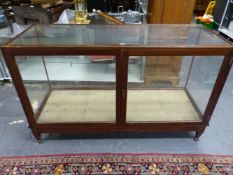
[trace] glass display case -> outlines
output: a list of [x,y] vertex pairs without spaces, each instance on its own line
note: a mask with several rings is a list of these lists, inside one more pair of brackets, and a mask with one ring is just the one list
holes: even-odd
[[69,133],[92,132],[118,132],[196,131],[195,140],[199,138],[209,123],[212,114],[230,70],[232,63],[232,45],[215,34],[199,25],[33,25],[1,48],[26,115],[30,127],[36,139],[40,140],[42,133]]
[[219,27],[219,31],[224,35],[228,37],[232,42],[233,38],[233,0],[228,0],[228,1],[225,8],[221,22]]

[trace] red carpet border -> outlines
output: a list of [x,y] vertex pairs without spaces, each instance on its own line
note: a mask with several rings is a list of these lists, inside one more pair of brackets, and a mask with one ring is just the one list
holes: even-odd
[[204,174],[217,175],[233,175],[233,156],[198,155],[186,154],[188,155],[170,154],[116,154],[106,153],[104,154],[77,154],[55,155],[36,156],[18,157],[0,157],[0,174],[3,175],[87,175],[92,174],[99,175],[103,174],[114,175],[122,174],[131,175],[135,174],[140,175],[160,174],[163,175],[200,175]]

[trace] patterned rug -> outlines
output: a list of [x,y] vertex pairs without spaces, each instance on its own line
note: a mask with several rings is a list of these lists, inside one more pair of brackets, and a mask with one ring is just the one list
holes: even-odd
[[75,155],[60,155],[19,157],[0,157],[0,175],[82,175],[87,175],[92,174],[99,175],[103,174],[114,175],[122,174],[131,175],[135,174],[148,175],[152,174],[171,175],[199,175],[203,174],[220,175],[233,175],[233,157],[227,156],[198,155],[156,154],[77,154]]

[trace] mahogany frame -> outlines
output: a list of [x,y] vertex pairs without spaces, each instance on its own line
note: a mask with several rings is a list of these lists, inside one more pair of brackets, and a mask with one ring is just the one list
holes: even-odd
[[[211,117],[231,68],[233,61],[232,57],[233,55],[233,48],[231,45],[225,46],[173,46],[164,47],[156,46],[118,46],[120,45],[112,46],[98,46],[94,45],[76,46],[72,45],[54,46],[45,46],[41,45],[35,46],[14,46],[6,44],[7,45],[2,46],[2,52],[11,75],[14,84],[22,105],[28,122],[33,134],[37,140],[41,140],[41,133],[69,133],[92,132],[145,132],[168,131],[197,131],[194,140],[198,140],[208,125]],[[21,77],[20,72],[16,64],[15,56],[42,56],[65,55],[63,56],[72,55],[111,55],[116,57],[116,123],[69,123],[37,124],[36,119],[42,110],[52,90],[51,88],[42,103],[38,112],[34,115],[31,104]],[[127,93],[128,87],[128,62],[129,56],[225,56],[210,97],[204,115],[200,116],[202,120],[201,122],[177,122],[163,123],[159,122],[151,123],[126,123]],[[188,96],[199,114],[201,115],[192,98],[186,89],[185,89]]]

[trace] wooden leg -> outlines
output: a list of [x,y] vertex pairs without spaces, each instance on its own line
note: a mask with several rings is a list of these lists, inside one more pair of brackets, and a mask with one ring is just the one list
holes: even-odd
[[200,136],[203,134],[204,130],[205,129],[200,129],[202,130],[197,130],[194,138],[194,141],[198,141]]
[[40,143],[41,141],[41,134],[34,130],[32,132],[37,141],[37,143]]

